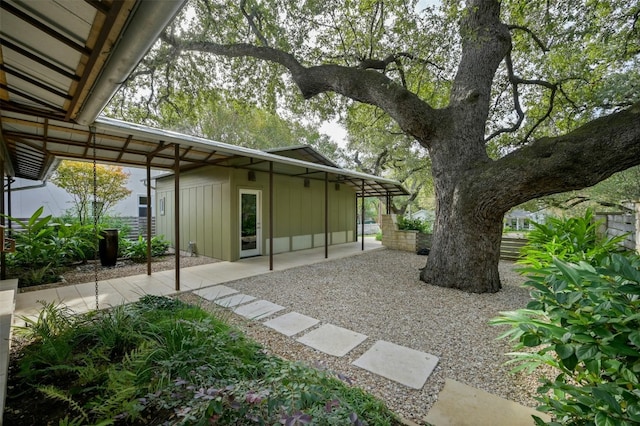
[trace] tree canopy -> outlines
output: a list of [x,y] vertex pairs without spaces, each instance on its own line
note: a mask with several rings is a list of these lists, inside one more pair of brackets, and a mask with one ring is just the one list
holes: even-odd
[[[384,117],[375,127],[403,135],[428,151],[436,200],[436,216],[432,251],[421,277],[425,282],[479,292],[499,290],[498,264],[502,217],[508,209],[531,199],[591,185],[640,162],[640,96],[639,92],[640,4],[621,0],[563,0],[551,1],[443,0],[439,7],[427,7],[419,0],[342,0],[291,2],[276,0],[193,0],[168,30],[136,75],[148,89],[144,102],[159,106],[177,91],[196,93],[199,87],[218,87],[269,111],[304,115],[311,123],[339,110],[344,120],[355,123],[360,114]],[[382,143],[382,151],[393,146],[391,139],[367,137],[367,143]]]
[[[72,196],[75,212],[81,224],[86,224],[94,218],[94,208],[95,210],[95,220],[99,221],[104,214],[119,201],[129,196],[131,192],[126,186],[129,176],[120,166],[96,165],[95,183],[93,165],[88,162],[81,162],[64,160],[57,168],[51,180],[55,184],[66,191]],[[94,188],[96,197],[94,204]]]

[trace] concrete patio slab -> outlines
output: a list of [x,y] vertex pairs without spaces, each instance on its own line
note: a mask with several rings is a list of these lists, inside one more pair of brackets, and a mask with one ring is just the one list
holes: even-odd
[[438,363],[438,357],[433,355],[408,348],[384,341],[377,341],[374,345],[352,364],[376,374],[397,382],[414,389],[421,389],[429,376]]
[[193,293],[207,300],[212,301],[238,292],[239,291],[230,287],[222,285],[215,285],[217,286],[208,287],[193,291]]
[[444,389],[439,393],[437,401],[426,416],[425,421],[435,426],[534,426],[535,422],[531,416],[535,415],[547,422],[551,421],[550,417],[546,414],[505,399],[481,390],[450,379],[446,379]]
[[365,340],[367,336],[353,331],[330,324],[326,324],[298,338],[297,341],[325,353],[339,357],[341,357],[345,355]]
[[319,323],[321,321],[296,312],[290,312],[263,323],[264,325],[277,331],[286,336],[290,337],[303,331]]
[[231,296],[216,300],[213,302],[223,307],[234,307],[246,303],[250,302],[256,299],[254,296],[252,296],[240,293],[241,294],[236,294]]
[[249,319],[256,320],[267,317],[281,310],[285,309],[284,307],[268,301],[264,300],[259,300],[254,302],[237,307],[234,310],[235,313]]

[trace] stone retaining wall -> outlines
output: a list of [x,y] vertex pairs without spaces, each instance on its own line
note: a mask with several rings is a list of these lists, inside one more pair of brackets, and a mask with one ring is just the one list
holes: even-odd
[[407,251],[415,253],[419,250],[431,247],[431,235],[412,230],[398,230],[397,223],[397,215],[392,214],[390,215],[382,215],[382,245],[391,249]]

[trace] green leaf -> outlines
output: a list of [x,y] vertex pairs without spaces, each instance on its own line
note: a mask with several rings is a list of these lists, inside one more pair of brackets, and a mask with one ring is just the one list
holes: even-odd
[[576,347],[576,355],[579,360],[584,360],[593,358],[598,354],[599,350],[597,345],[591,344],[584,344]]
[[577,356],[573,355],[565,359],[562,359],[561,362],[568,370],[573,371],[577,365],[578,361]]
[[634,404],[628,404],[626,412],[627,414],[633,421],[640,422],[640,403],[636,403]]
[[574,354],[574,346],[570,344],[558,344],[560,345],[556,345],[555,350],[558,355],[561,359],[565,359],[568,358]]
[[537,335],[533,334],[524,334],[521,339],[522,342],[525,346],[530,347],[534,347],[540,345],[541,342],[539,337]]
[[622,410],[620,405],[612,394],[607,391],[602,389],[598,387],[592,389],[593,395],[600,401],[610,408],[613,411],[621,415]]
[[587,369],[590,373],[594,375],[599,376],[601,368],[601,361],[598,359],[593,358],[589,359],[586,359],[584,362]]
[[640,330],[634,330],[636,331],[632,331],[629,335],[629,341],[635,346],[639,348],[640,348]]
[[562,261],[556,258],[555,258],[553,263],[559,270],[562,274],[566,280],[578,287],[581,285],[582,279],[579,273],[574,266],[568,263]]

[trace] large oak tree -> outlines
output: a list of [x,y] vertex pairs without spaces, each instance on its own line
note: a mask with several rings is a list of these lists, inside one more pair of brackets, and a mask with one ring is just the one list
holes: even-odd
[[422,0],[309,0],[302,2],[275,0],[194,0],[185,10],[181,20],[163,34],[162,43],[145,62],[147,76],[157,75],[162,63],[167,84],[176,84],[197,75],[201,81],[217,82],[222,86],[273,110],[287,106],[304,110],[295,98],[306,100],[306,108],[324,112],[360,103],[391,117],[399,130],[427,149],[430,158],[437,203],[432,250],[420,278],[428,283],[475,292],[495,292],[501,288],[498,267],[503,214],[512,207],[538,197],[593,185],[615,173],[640,163],[640,107],[638,92],[638,55],[640,51],[640,5],[627,1],[569,0],[544,1],[443,0],[441,7],[425,8]]

